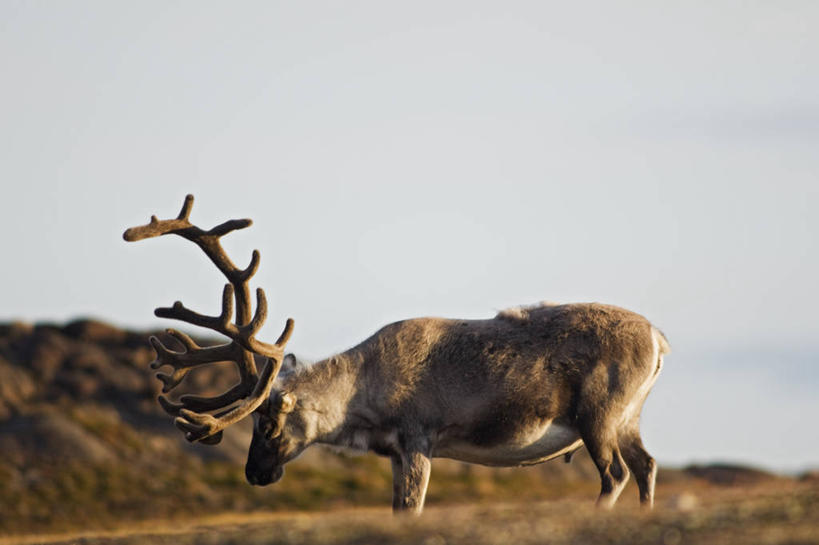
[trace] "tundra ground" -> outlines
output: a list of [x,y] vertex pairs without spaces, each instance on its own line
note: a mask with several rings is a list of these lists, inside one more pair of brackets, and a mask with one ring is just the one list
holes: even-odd
[[603,544],[616,543],[673,545],[684,544],[819,544],[819,485],[813,482],[732,487],[704,486],[688,491],[674,487],[659,494],[657,508],[651,512],[642,511],[634,501],[624,501],[612,511],[599,511],[585,498],[519,503],[499,503],[431,506],[420,518],[393,517],[387,508],[347,508],[326,512],[224,514],[197,521],[150,521],[104,532],[57,535],[23,535],[0,539],[0,545],[17,545],[39,543],[58,545],[81,543],[85,545],[200,544],[275,545],[312,543],[345,544],[383,543],[388,544]]

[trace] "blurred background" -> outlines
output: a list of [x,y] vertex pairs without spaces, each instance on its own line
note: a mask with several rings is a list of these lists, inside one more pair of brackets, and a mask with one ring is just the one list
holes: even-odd
[[[186,193],[196,194],[192,221],[207,228],[230,218],[253,217],[255,226],[225,239],[237,263],[246,263],[254,247],[263,255],[255,283],[265,288],[273,308],[263,336],[275,338],[286,316],[297,320],[289,349],[315,359],[351,347],[391,320],[426,315],[483,319],[506,307],[540,301],[601,301],[641,312],[666,333],[674,349],[643,412],[643,436],[649,449],[665,466],[728,460],[792,474],[818,466],[818,359],[819,176],[819,5],[814,2],[411,2],[56,2],[7,1],[0,3],[0,181],[0,230],[3,234],[0,317],[9,332],[29,323],[65,324],[82,316],[134,330],[167,328],[151,311],[179,299],[200,312],[217,313],[223,280],[194,246],[174,238],[127,245],[120,237],[124,228],[177,214]],[[17,405],[6,400],[10,415],[25,413],[25,395]],[[30,352],[15,360],[24,376]],[[133,360],[147,366],[149,353]]]

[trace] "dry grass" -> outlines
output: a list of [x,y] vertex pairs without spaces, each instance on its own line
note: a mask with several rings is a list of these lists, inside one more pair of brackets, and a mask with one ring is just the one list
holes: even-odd
[[[163,517],[195,517],[201,513],[265,511],[328,511],[340,508],[375,506],[391,505],[392,477],[388,460],[374,456],[348,456],[319,452],[312,453],[315,460],[299,460],[289,465],[284,479],[274,486],[260,488],[246,484],[242,465],[223,461],[204,461],[196,457],[173,451],[162,456],[98,462],[31,460],[21,469],[0,462],[0,533],[66,532],[78,529],[112,529],[126,524]],[[533,501],[581,495],[592,499],[598,485],[595,481],[559,479],[549,473],[564,471],[563,463],[526,468],[494,469],[468,466],[437,459],[428,495],[428,505],[491,501]],[[580,455],[571,468],[579,469],[592,463]]]
[[446,544],[598,544],[621,543],[644,544],[806,544],[819,542],[819,487],[814,483],[771,484],[728,488],[700,485],[683,489],[672,486],[659,495],[657,508],[652,512],[642,512],[633,501],[625,501],[610,513],[595,510],[588,500],[572,499],[543,502],[479,504],[429,507],[421,518],[392,517],[387,508],[345,509],[319,513],[263,513],[220,516],[198,521],[154,521],[103,533],[65,536],[22,536],[0,539],[0,545],[37,543],[66,544],[70,543],[131,545],[152,544],[218,544],[275,545],[311,543],[343,544],[347,545],[372,543],[441,545]]

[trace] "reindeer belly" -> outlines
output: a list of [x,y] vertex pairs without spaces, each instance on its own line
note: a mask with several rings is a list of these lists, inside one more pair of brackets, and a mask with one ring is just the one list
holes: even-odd
[[494,466],[505,466],[528,465],[543,462],[571,451],[581,446],[582,442],[578,433],[574,428],[552,422],[518,431],[509,439],[490,445],[480,444],[463,437],[441,438],[432,456],[450,458],[468,462]]

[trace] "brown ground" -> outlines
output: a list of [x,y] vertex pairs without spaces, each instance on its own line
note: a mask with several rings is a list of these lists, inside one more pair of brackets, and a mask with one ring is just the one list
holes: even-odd
[[602,544],[615,543],[675,545],[684,544],[819,544],[819,483],[803,481],[776,484],[770,483],[734,487],[698,485],[695,492],[673,484],[659,494],[657,508],[650,513],[640,510],[633,498],[624,498],[612,512],[603,512],[594,508],[587,497],[535,502],[432,506],[419,518],[393,517],[387,508],[345,508],[327,512],[301,512],[225,514],[195,521],[151,521],[103,532],[0,538],[0,545],[43,543],[56,544],[81,543],[86,545],[119,544],[243,544],[250,545],[320,543],[335,544],[507,544]]

